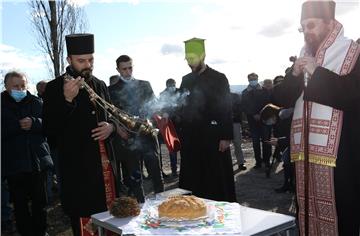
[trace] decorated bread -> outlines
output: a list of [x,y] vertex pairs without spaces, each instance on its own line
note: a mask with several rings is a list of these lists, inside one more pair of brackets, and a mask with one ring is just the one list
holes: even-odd
[[158,208],[159,218],[163,217],[175,219],[194,219],[206,216],[207,212],[207,208],[206,203],[202,200],[194,196],[180,195],[182,196],[172,196],[170,197],[159,205]]
[[129,197],[119,197],[121,198],[116,198],[112,203],[109,210],[111,215],[121,218],[123,217],[136,216],[140,214],[140,208],[136,200],[136,199]]

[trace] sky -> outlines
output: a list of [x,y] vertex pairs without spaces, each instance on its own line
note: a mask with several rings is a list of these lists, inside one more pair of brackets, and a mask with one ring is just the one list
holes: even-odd
[[[286,68],[292,64],[288,61],[290,56],[298,55],[299,51],[303,44],[303,35],[298,32],[302,0],[156,0],[100,0],[96,1],[84,0],[76,0],[78,6],[83,7],[88,21],[88,32],[95,34],[95,52],[94,75],[108,84],[110,75],[117,74],[115,61],[118,56],[126,54],[133,58],[134,70],[133,74],[135,78],[150,81],[156,95],[164,89],[166,79],[173,78],[180,85],[182,76],[191,71],[184,59],[184,41],[191,38],[196,37],[205,39],[206,55],[206,62],[210,67],[223,73],[227,76],[230,85],[247,85],[247,75],[252,72],[258,73],[260,81],[266,79],[273,79],[276,75],[283,74]],[[35,83],[41,80],[52,80],[47,68],[48,62],[38,48],[30,21],[31,12],[26,1],[0,1],[1,28],[0,33],[0,74],[1,80],[8,70],[17,69],[26,73],[33,88]],[[336,14],[336,19],[344,25],[346,36],[355,40],[360,37],[360,0],[336,0],[337,5]]]

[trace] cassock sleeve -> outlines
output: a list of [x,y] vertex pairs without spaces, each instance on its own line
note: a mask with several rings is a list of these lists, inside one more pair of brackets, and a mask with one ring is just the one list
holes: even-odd
[[359,108],[360,104],[360,56],[357,61],[353,70],[347,75],[341,76],[322,67],[318,67],[314,72],[308,84],[307,88],[305,92],[305,99],[325,105],[333,107],[340,110],[349,111]]
[[292,70],[287,73],[283,82],[275,86],[273,92],[272,97],[273,101],[272,102],[276,105],[287,108],[294,107],[296,102],[296,101],[301,94],[303,90],[304,86],[303,81],[303,75],[296,77],[292,75]]
[[66,101],[63,92],[62,84],[59,78],[58,78],[53,81],[48,83],[46,87],[43,103],[43,128],[44,134],[48,137],[56,137],[64,129],[66,124],[70,119],[72,113],[77,106],[75,98],[72,103]]

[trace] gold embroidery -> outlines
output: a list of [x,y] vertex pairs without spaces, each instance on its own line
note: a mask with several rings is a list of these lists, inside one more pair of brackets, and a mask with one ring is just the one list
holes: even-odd
[[[312,163],[327,166],[332,167],[336,167],[336,158],[332,157],[323,156],[311,154],[309,156],[309,162]],[[291,159],[293,162],[296,161],[304,161],[304,153],[302,152],[298,153],[295,153],[291,154]]]

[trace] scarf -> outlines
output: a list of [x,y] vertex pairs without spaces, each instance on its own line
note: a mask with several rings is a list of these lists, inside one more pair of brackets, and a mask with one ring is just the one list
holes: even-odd
[[[334,108],[313,102],[309,102],[309,162],[312,163],[335,167],[341,133],[343,117],[343,112]],[[324,41],[318,50],[315,56],[317,64],[340,75],[346,75],[353,69],[359,54],[360,49],[359,45],[351,40],[344,37],[343,25],[336,21],[332,31]],[[304,151],[303,102],[303,93],[296,101],[291,130],[291,156],[293,161],[304,160]],[[304,46],[299,55],[303,56],[307,53]],[[317,79],[313,77],[312,79]]]
[[[334,171],[341,133],[343,117],[343,112],[334,108],[313,102],[308,102],[309,126],[309,159],[308,199],[309,235],[328,235],[334,236],[338,235],[337,218],[334,184]],[[318,65],[328,69],[340,75],[346,75],[352,70],[359,54],[360,46],[343,36],[343,27],[337,20],[333,29],[320,46],[315,56],[316,62]],[[305,175],[304,177],[305,166],[304,159],[304,128],[303,109],[304,108],[303,93],[298,99],[296,103],[293,118],[291,132],[291,154],[292,160],[298,161],[295,164],[297,192],[297,199],[299,207],[299,223],[300,235],[305,235],[305,208],[306,204],[305,199]],[[304,47],[301,52],[301,56],[305,55],[306,51]],[[318,79],[313,76],[311,79]]]

